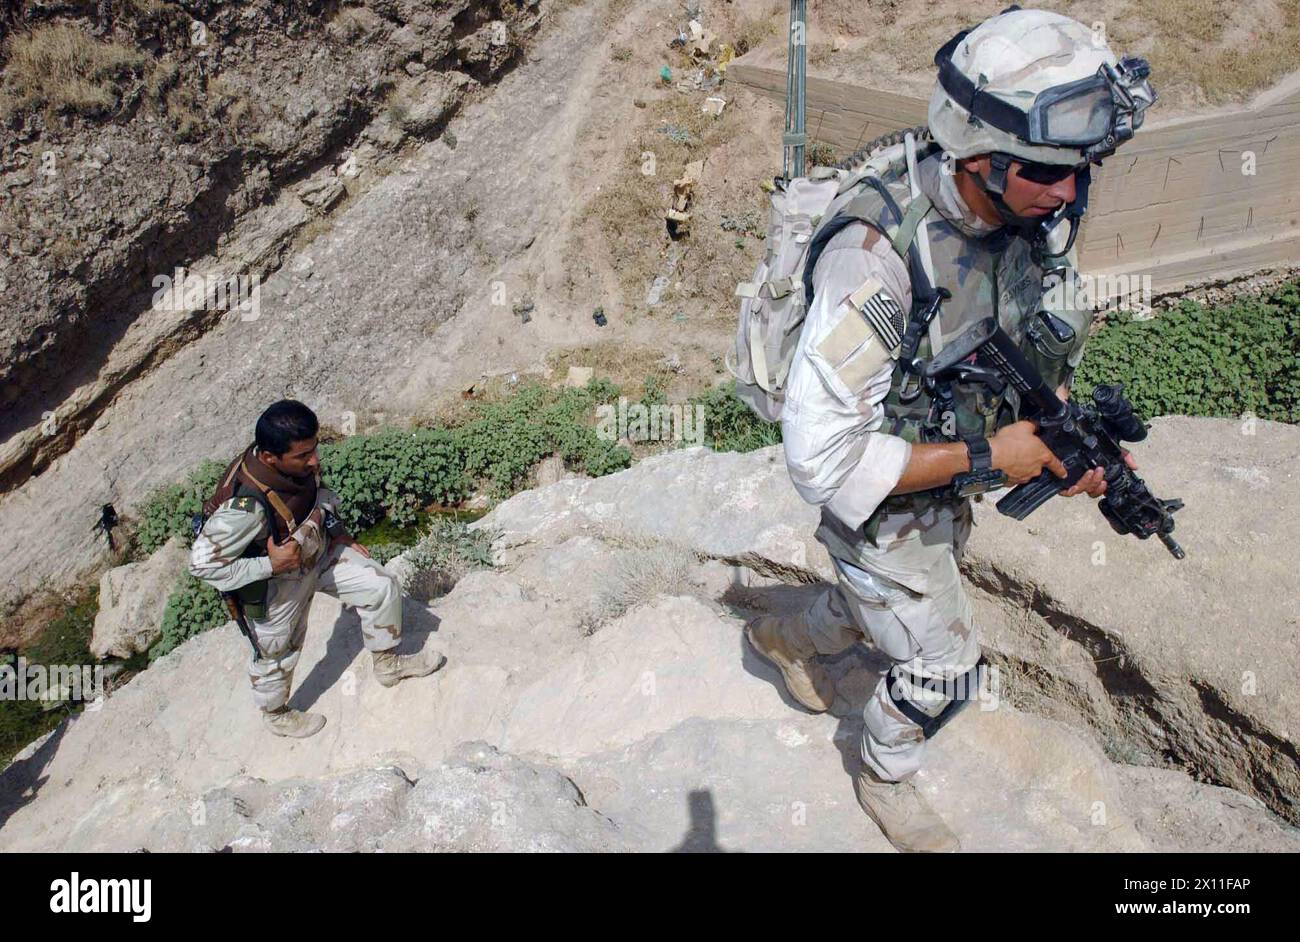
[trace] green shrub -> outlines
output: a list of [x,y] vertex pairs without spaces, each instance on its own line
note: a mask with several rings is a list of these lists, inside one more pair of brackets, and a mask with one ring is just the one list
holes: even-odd
[[388,542],[368,544],[361,541],[366,547],[372,558],[383,566],[397,556],[411,548],[411,544],[395,542]]
[[734,380],[720,386],[715,386],[691,402],[704,406],[706,444],[714,450],[746,452],[781,442],[781,424],[765,422],[737,397]]
[[147,500],[140,512],[134,535],[137,555],[141,557],[148,556],[174,536],[181,536],[187,545],[193,542],[191,518],[201,512],[202,504],[214,491],[221,473],[228,462],[209,460],[202,463],[183,484],[174,484],[157,489]]
[[1188,300],[1148,321],[1136,321],[1127,312],[1109,316],[1101,329],[1090,339],[1077,375],[1075,395],[1090,395],[1095,384],[1123,382],[1126,394],[1143,418],[1168,414],[1238,417],[1249,411],[1261,418],[1294,423],[1300,419],[1300,284],[1294,281],[1265,298],[1244,299],[1215,309]]
[[[66,609],[56,618],[20,653],[27,664],[56,665],[81,665],[94,663],[88,648],[98,607],[98,585],[96,584],[66,599]],[[0,768],[6,765],[17,752],[36,739],[53,729],[69,714],[81,708],[81,704],[35,699],[0,699]],[[17,656],[7,653],[0,656],[0,663],[7,663],[16,672]]]
[[186,640],[211,628],[219,626],[230,619],[218,592],[206,583],[186,573],[181,578],[177,586],[167,600],[161,628],[161,638],[150,648],[149,657],[151,662],[167,654]]
[[[557,452],[569,467],[596,476],[629,467],[631,452],[596,434],[597,406],[616,400],[620,388],[607,379],[592,379],[585,387],[557,390],[538,385],[525,385],[504,401],[479,406],[464,424],[450,428],[386,429],[320,447],[322,480],[340,496],[341,516],[353,534],[387,521],[393,534],[422,522],[426,505],[460,503],[480,481],[500,497],[513,493],[540,459]],[[214,460],[204,462],[184,483],[158,488],[142,507],[133,536],[138,555],[149,555],[175,534],[192,543],[191,519],[214,489],[226,463]],[[175,630],[182,641],[193,617],[177,609]],[[193,602],[196,590],[191,585],[188,592],[174,593],[172,602]],[[402,543],[387,532],[377,543]],[[384,547],[382,552],[395,555],[401,547]],[[207,610],[217,617],[214,604]]]
[[466,473],[485,481],[496,496],[505,496],[515,490],[538,462],[554,452],[560,454],[567,466],[593,474],[604,474],[630,466],[631,456],[627,449],[599,437],[595,428],[596,408],[617,394],[617,386],[592,380],[586,387],[555,391],[539,385],[526,385],[505,401],[482,406],[471,419],[456,429],[463,449]]
[[373,434],[353,436],[341,442],[321,447],[321,479],[340,496],[340,514],[353,533],[366,528],[387,517],[400,526],[414,524],[418,510],[432,502],[455,503],[467,496],[471,484],[461,455],[462,443],[454,432],[437,428],[402,430],[389,428]]
[[418,542],[406,551],[407,573],[403,581],[403,588],[409,593],[419,598],[428,599],[449,591],[462,575],[475,569],[490,568],[492,564],[491,545],[497,533],[487,528],[470,529],[465,522],[442,516],[434,516]]

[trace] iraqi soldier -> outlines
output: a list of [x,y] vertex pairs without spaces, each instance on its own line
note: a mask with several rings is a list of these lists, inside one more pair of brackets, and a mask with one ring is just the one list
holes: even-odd
[[[861,806],[899,850],[956,851],[960,842],[910,781],[922,764],[926,740],[978,691],[980,646],[957,566],[972,524],[971,496],[992,487],[1029,481],[1045,468],[1062,477],[1066,471],[1026,421],[1018,421],[1014,392],[994,394],[989,386],[955,384],[953,402],[941,411],[900,362],[899,339],[909,318],[942,287],[952,292],[919,347],[927,357],[978,319],[993,315],[1064,399],[1083,350],[1092,312],[1059,287],[1075,279],[1073,233],[1086,200],[1089,168],[1131,135],[1154,98],[1143,60],[1118,58],[1081,23],[1055,13],[1012,8],[955,37],[935,56],[939,71],[917,160],[862,182],[859,193],[814,230],[807,263],[813,300],[790,368],[781,418],[788,470],[800,495],[823,510],[817,537],[828,548],[839,577],[803,614],[757,618],[746,629],[750,645],[779,667],[791,695],[813,712],[831,707],[835,687],[816,657],[838,653],[866,637],[894,662],[868,701],[855,790]],[[1098,467],[1061,494],[1100,496],[1107,486]]]
[[368,550],[348,534],[338,518],[339,498],[320,482],[317,448],[318,421],[314,413],[299,401],[283,400],[269,406],[256,423],[255,442],[228,466],[204,509],[206,518],[191,550],[190,572],[234,600],[255,649],[249,672],[254,699],[268,728],[277,735],[302,738],[313,735],[325,725],[325,717],[287,707],[293,674],[302,650],[310,603],[319,590],[358,610],[365,647],[371,652],[375,678],[387,687],[405,678],[425,676],[442,667],[446,658],[430,649],[409,655],[396,654],[402,630],[402,592],[398,580],[370,557]]

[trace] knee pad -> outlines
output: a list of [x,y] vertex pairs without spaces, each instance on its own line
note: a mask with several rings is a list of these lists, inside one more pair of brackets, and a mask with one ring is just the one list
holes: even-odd
[[[976,665],[969,670],[949,680],[917,677],[898,664],[891,667],[885,678],[887,695],[895,708],[921,729],[926,739],[932,738],[941,728],[949,722],[978,695],[980,671],[987,663],[982,655]],[[917,702],[905,693],[909,689],[926,691],[927,696]]]

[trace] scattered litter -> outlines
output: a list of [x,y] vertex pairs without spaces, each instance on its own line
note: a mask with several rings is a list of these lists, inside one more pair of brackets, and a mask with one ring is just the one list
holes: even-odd
[[689,208],[694,187],[698,183],[703,170],[703,161],[695,161],[686,165],[682,177],[673,182],[674,193],[672,205],[665,215],[668,231],[671,238],[678,239],[688,234],[691,220]]
[[653,281],[647,293],[646,300],[647,306],[653,307],[659,304],[662,298],[663,293],[670,283],[670,278],[665,275],[658,275]]
[[680,373],[684,370],[679,356],[677,353],[673,353],[663,359],[662,362],[666,369],[674,373]]
[[659,77],[662,83],[670,83],[672,80],[672,71],[667,65],[660,68]]
[[721,115],[726,104],[726,100],[720,97],[713,96],[713,97],[706,98],[701,111],[706,114]]
[[603,307],[598,307],[593,313],[593,319],[596,325],[600,327],[606,326],[607,322],[607,319],[603,311]]
[[705,28],[696,20],[691,20],[688,25],[691,33],[691,39],[690,48],[693,56],[700,58],[707,58],[711,48],[716,39],[715,34]]
[[585,387],[592,378],[594,374],[594,368],[590,367],[574,366],[569,366],[564,385],[567,387],[573,387],[578,388]]
[[684,252],[683,247],[674,243],[669,246],[661,274],[655,277],[647,293],[645,302],[648,307],[653,307],[659,304],[663,294],[671,283],[672,277]]
[[727,65],[735,56],[734,49],[729,43],[724,43],[719,46],[718,55],[714,64],[714,68],[720,73],[725,74]]

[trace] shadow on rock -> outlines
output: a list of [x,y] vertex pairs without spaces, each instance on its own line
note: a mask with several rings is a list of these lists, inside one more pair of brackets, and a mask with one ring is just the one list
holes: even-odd
[[57,752],[59,743],[73,719],[69,719],[59,725],[29,757],[11,763],[0,775],[0,829],[12,814],[35,797],[48,778],[42,774]]
[[690,823],[681,843],[672,849],[670,853],[728,853],[717,843],[716,822],[716,812],[711,791],[704,789],[690,791],[688,798],[688,804]]
[[[288,704],[290,708],[306,711],[329,689],[340,680],[364,649],[359,617],[353,608],[344,607],[333,625],[324,655],[313,665],[312,670],[293,693]],[[439,628],[439,620],[423,603],[403,597],[403,635],[396,651],[401,654],[413,653],[424,648],[430,641],[431,635]]]

